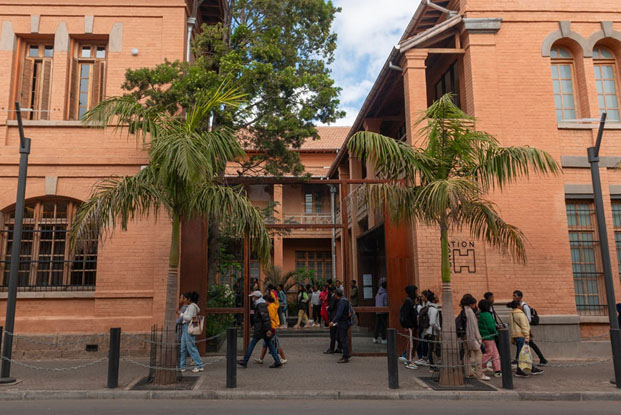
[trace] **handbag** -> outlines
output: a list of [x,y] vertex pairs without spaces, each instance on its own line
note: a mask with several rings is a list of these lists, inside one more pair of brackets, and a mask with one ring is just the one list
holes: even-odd
[[518,366],[520,370],[524,371],[528,370],[528,371],[532,370],[533,357],[529,346],[525,343],[520,352],[518,362]]
[[197,316],[192,319],[188,326],[188,334],[195,336],[201,335],[204,329],[204,317],[202,316]]

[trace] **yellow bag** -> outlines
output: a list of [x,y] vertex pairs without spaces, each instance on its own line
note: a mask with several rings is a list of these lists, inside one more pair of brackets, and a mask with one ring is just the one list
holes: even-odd
[[518,360],[518,368],[523,371],[528,371],[532,370],[533,363],[533,359],[530,347],[525,343],[520,352]]

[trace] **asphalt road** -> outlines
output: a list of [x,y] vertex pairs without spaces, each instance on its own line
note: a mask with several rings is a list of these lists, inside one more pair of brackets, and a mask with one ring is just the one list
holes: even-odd
[[128,415],[168,415],[175,414],[192,415],[196,414],[259,415],[289,415],[293,413],[297,415],[314,415],[328,413],[367,415],[390,414],[390,415],[420,413],[427,415],[471,413],[490,413],[499,411],[504,415],[544,414],[549,415],[567,415],[591,413],[601,415],[620,413],[621,402],[511,402],[489,401],[327,401],[313,400],[265,401],[235,401],[133,400],[74,400],[66,401],[56,400],[54,401],[8,401],[0,402],[0,414],[39,415]]

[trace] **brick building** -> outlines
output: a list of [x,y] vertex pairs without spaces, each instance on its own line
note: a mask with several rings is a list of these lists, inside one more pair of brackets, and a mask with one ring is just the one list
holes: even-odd
[[[451,234],[452,283],[455,305],[467,291],[480,299],[485,291],[495,292],[498,303],[510,300],[513,289],[523,290],[526,300],[542,313],[542,340],[564,339],[570,340],[605,332],[608,320],[586,148],[593,145],[598,126],[579,119],[599,119],[601,110],[609,113],[601,154],[604,167],[601,171],[609,235],[613,263],[621,263],[621,173],[615,168],[621,160],[619,104],[621,45],[621,2],[610,0],[597,1],[453,0],[421,3],[397,46],[391,51],[348,136],[362,130],[377,132],[413,144],[420,137],[413,126],[420,113],[445,92],[454,92],[457,105],[477,119],[476,128],[494,134],[503,145],[531,145],[551,153],[562,166],[563,173],[556,177],[531,177],[490,196],[505,220],[523,230],[528,240],[526,265],[518,265],[465,234]],[[390,296],[391,326],[398,326],[398,311],[406,283],[415,283],[422,288],[441,293],[439,230],[416,224],[396,228],[358,201],[351,214],[353,276],[360,281],[365,273],[374,276],[370,283],[374,291],[380,278],[387,276]],[[373,178],[373,167],[350,157],[344,145],[329,173],[331,178]],[[614,278],[617,299],[621,299],[618,273]]]
[[[515,264],[467,235],[452,234],[451,245],[454,299],[469,291],[479,298],[486,291],[494,291],[499,302],[510,299],[512,289],[521,289],[542,316],[543,338],[577,340],[604,331],[607,320],[586,150],[594,141],[596,126],[575,120],[598,118],[602,109],[610,114],[602,151],[602,177],[611,247],[617,246],[612,259],[621,265],[621,174],[615,168],[621,160],[618,87],[621,81],[621,4],[616,0],[541,0],[536,2],[525,0],[434,0],[420,5],[396,47],[389,56],[351,129],[320,129],[321,140],[307,143],[302,150],[303,161],[313,176],[335,178],[373,178],[373,167],[349,157],[343,143],[354,132],[367,129],[413,143],[417,138],[413,120],[438,96],[452,91],[462,109],[477,118],[477,127],[496,136],[503,145],[532,145],[551,153],[563,166],[563,175],[521,181],[492,196],[505,220],[521,228],[528,238],[527,265]],[[162,320],[169,234],[167,221],[140,220],[105,243],[68,263],[62,236],[78,202],[87,198],[93,183],[106,176],[135,173],[146,160],[135,144],[109,132],[82,128],[76,119],[103,96],[118,95],[125,70],[187,57],[187,35],[193,31],[192,18],[216,22],[223,11],[218,1],[205,1],[197,11],[191,0],[137,0],[129,6],[114,0],[95,0],[87,6],[68,0],[45,2],[34,0],[4,9],[0,15],[0,90],[7,91],[0,101],[0,245],[0,276],[6,280],[8,248],[17,169],[17,130],[10,103],[17,99],[38,110],[25,125],[33,141],[27,192],[26,264],[20,275],[16,330],[20,332],[100,332],[117,324],[127,331],[142,331]],[[403,285],[411,283],[440,292],[439,231],[416,224],[394,227],[378,212],[370,212],[353,184],[348,190],[351,275],[369,295],[360,305],[371,305],[380,278],[388,278],[392,327],[397,325]],[[336,262],[331,254],[331,230],[296,230],[274,241],[274,263],[286,271],[305,266],[329,276],[335,262],[337,278],[344,279],[340,230],[336,232]],[[328,185],[265,184],[249,186],[250,197],[259,205],[275,200],[281,207],[275,219],[295,223],[331,221],[332,206]],[[205,227],[187,226],[182,240],[181,285],[194,288],[204,283]],[[614,285],[619,299],[621,292],[618,275]],[[5,307],[0,295],[0,317]],[[250,271],[260,276],[257,264]]]

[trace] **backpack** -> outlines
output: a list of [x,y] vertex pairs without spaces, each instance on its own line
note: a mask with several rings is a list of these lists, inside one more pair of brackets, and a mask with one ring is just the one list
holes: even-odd
[[530,308],[531,318],[530,325],[534,326],[539,325],[540,321],[540,320],[539,316],[537,312],[534,308],[529,306]]
[[416,307],[415,307],[411,298],[407,297],[404,302],[400,310],[400,323],[403,328],[415,328],[417,324],[418,320],[418,312]]
[[456,332],[457,337],[462,339],[466,337],[466,333],[467,319],[464,310],[462,309],[460,313],[458,315],[455,320]]
[[421,309],[418,316],[419,322],[419,328],[426,330],[430,325],[430,320],[428,312],[428,306],[425,306],[421,308]]

